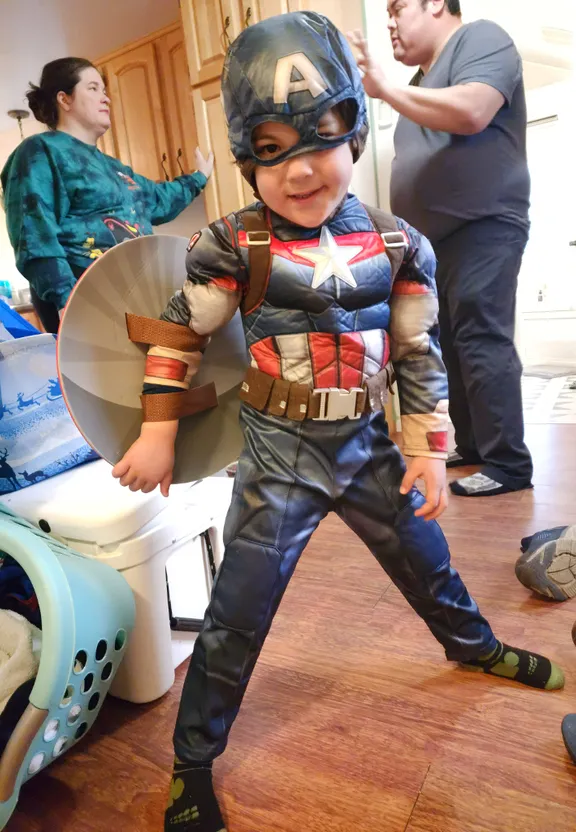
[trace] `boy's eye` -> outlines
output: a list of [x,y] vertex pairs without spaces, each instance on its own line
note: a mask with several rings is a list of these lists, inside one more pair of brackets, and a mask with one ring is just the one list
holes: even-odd
[[277,143],[269,143],[257,145],[254,151],[256,156],[261,159],[268,159],[273,158],[281,153],[281,148]]

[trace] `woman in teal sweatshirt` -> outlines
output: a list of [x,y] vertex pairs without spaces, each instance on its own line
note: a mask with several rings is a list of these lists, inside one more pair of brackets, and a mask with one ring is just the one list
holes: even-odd
[[1,174],[8,231],[15,253],[17,267],[31,285],[33,303],[46,329],[57,332],[59,311],[63,308],[77,279],[98,256],[123,240],[152,233],[152,226],[168,222],[176,217],[201,193],[213,169],[213,155],[207,160],[196,150],[197,172],[159,184],[137,174],[118,160],[99,151],[95,144],[110,126],[109,100],[100,74],[88,60],[63,57],[44,66],[39,88],[33,85],[27,95],[30,107],[37,120],[48,125],[48,131],[25,139],[8,160]]

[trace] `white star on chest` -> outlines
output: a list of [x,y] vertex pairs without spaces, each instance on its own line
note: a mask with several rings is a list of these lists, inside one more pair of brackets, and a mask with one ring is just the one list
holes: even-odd
[[[331,276],[356,289],[357,284],[348,264],[363,250],[363,246],[339,246],[328,228],[322,227],[319,247],[298,249],[299,256],[315,264],[315,268],[311,286],[314,290],[323,285]],[[336,289],[338,295],[339,285],[336,281]]]

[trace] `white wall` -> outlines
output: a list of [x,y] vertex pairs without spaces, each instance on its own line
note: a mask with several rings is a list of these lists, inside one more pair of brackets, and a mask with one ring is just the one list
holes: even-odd
[[538,312],[576,309],[576,248],[568,245],[576,236],[576,226],[573,195],[576,191],[576,164],[573,151],[576,126],[576,115],[573,104],[576,97],[576,89],[573,82],[564,82],[528,93],[529,120],[554,118],[541,124],[529,124],[527,135],[528,159],[532,182],[531,205],[531,232],[520,277],[518,301],[519,312]]

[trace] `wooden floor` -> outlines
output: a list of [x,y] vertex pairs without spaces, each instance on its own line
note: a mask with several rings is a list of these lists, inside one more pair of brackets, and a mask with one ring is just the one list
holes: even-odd
[[[576,615],[576,600],[558,605],[535,598],[516,581],[513,570],[521,535],[563,523],[576,523],[576,425],[533,426],[527,435],[536,462],[535,491],[484,499],[453,498],[443,521],[457,567],[500,638],[545,652],[563,665],[568,683],[564,692],[540,692],[455,668],[444,661],[442,650],[363,547],[337,519],[328,518],[315,535],[303,557],[274,624],[224,756],[215,764],[216,782],[230,832],[573,832],[576,828],[576,767],[569,762],[560,735],[561,718],[576,707],[576,651],[569,634]],[[160,832],[172,757],[171,736],[184,671],[181,667],[175,687],[162,701],[141,708],[109,698],[90,736],[26,786],[7,832]]]

